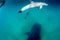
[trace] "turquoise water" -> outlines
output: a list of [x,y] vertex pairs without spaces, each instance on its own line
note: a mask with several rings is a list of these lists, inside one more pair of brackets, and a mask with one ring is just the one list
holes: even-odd
[[[60,30],[60,11],[59,10],[60,10],[60,6],[59,5],[56,6],[56,5],[54,6],[53,5],[48,5],[47,7],[44,7],[41,10],[39,8],[32,8],[32,9],[29,9],[20,14],[18,12],[21,8],[22,7],[30,2],[25,1],[24,3],[23,2],[16,1],[16,0],[14,1],[14,0],[6,0],[6,2],[5,5],[0,8],[0,40],[26,40],[27,39],[27,35],[25,34],[27,32],[30,31],[31,27],[36,22],[40,23],[42,25],[42,33],[41,34],[42,35],[42,40],[60,40],[60,31],[59,30]],[[29,15],[26,14],[29,11]],[[15,1],[16,1],[16,2]],[[25,18],[26,17],[26,18]]]

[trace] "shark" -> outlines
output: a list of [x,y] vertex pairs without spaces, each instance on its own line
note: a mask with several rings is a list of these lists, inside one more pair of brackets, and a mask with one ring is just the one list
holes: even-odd
[[48,6],[48,4],[44,2],[38,2],[30,1],[30,4],[29,4],[25,6],[20,9],[19,13],[23,13],[21,12],[24,11],[30,8],[39,7],[39,9],[42,9],[43,6]]
[[26,33],[28,36],[27,40],[41,40],[41,25],[39,23],[35,23],[32,27],[31,31]]

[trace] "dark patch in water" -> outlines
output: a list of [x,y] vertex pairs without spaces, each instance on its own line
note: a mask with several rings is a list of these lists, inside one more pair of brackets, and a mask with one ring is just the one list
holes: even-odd
[[30,13],[31,12],[27,12],[25,17],[23,18],[26,19],[27,19],[27,18]]
[[31,32],[27,33],[28,37],[27,40],[41,40],[41,34],[40,36],[41,29],[41,25],[37,23],[35,23],[32,27],[32,28]]
[[5,4],[5,0],[1,0],[0,3],[0,7],[1,7]]
[[18,13],[22,13],[22,11],[18,11]]

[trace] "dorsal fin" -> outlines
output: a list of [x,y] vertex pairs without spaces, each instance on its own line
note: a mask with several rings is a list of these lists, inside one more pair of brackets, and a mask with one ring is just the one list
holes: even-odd
[[31,2],[29,3],[34,3],[34,1],[30,0],[29,1]]
[[34,3],[34,1],[31,1],[31,3]]

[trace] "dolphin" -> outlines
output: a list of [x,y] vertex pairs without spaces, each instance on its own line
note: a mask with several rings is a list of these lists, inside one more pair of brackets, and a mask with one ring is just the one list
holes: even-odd
[[43,2],[37,2],[31,1],[31,3],[21,8],[21,11],[20,9],[19,13],[23,13],[21,12],[24,11],[30,8],[37,7],[39,7],[41,10],[43,6],[47,6],[49,5]]
[[41,30],[41,25],[39,23],[35,23],[32,27],[31,31],[25,34],[29,35],[28,36],[27,40],[41,40],[41,34],[40,36],[41,32],[40,34]]

